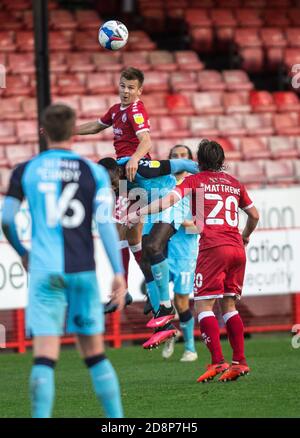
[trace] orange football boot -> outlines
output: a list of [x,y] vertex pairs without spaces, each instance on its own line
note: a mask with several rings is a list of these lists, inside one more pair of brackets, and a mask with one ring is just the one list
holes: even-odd
[[237,379],[241,376],[245,376],[246,375],[250,372],[250,368],[246,365],[238,364],[234,364],[230,366],[228,370],[226,370],[218,380],[218,381],[222,382],[233,381]]
[[225,371],[229,368],[229,364],[225,362],[225,363],[212,364],[208,365],[207,366],[207,371],[203,374],[197,379],[197,382],[201,382],[205,383],[211,380],[217,375],[224,372]]

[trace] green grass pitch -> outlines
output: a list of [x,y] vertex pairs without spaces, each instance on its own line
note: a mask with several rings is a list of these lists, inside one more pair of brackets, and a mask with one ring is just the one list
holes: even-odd
[[[125,415],[130,418],[200,418],[215,417],[227,418],[268,417],[299,417],[300,383],[299,365],[300,361],[300,349],[292,349],[291,336],[286,334],[256,335],[246,341],[246,351],[252,373],[234,382],[222,383],[215,381],[199,385],[196,380],[210,359],[204,345],[197,342],[199,361],[191,363],[183,363],[179,362],[183,349],[183,343],[176,344],[174,355],[167,361],[162,359],[161,354],[162,347],[152,352],[143,350],[140,346],[125,346],[120,350],[107,349],[107,354],[115,367],[120,378]],[[60,361],[56,369],[56,397],[54,417],[99,417],[103,415],[92,389],[88,373],[74,348],[63,348]],[[24,355],[2,352],[0,356],[1,382],[0,405],[0,417],[30,417],[30,409],[28,398],[28,377],[31,366],[31,351]],[[230,350],[227,341],[222,341],[225,357],[230,361]]]

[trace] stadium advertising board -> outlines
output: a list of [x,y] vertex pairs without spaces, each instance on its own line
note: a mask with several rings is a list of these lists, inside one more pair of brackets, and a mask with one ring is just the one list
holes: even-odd
[[[280,294],[300,291],[300,271],[298,267],[300,256],[300,186],[286,189],[269,189],[249,191],[251,197],[260,211],[260,222],[259,231],[255,232],[247,249],[248,260],[243,294],[256,296],[270,294]],[[0,228],[0,309],[24,308],[27,303],[27,277],[15,252],[7,243]],[[107,302],[112,278],[112,271],[99,238],[95,238],[95,250],[97,265],[97,273],[102,293],[102,300]],[[141,286],[143,282],[143,276],[133,257],[131,257],[129,280],[129,288],[134,300],[142,301]],[[25,203],[17,217],[18,233],[26,246],[30,240],[31,220]],[[241,216],[241,226],[245,219]],[[2,201],[0,198],[0,216]]]

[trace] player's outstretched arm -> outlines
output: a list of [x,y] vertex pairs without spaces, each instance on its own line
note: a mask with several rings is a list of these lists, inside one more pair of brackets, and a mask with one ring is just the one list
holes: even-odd
[[24,266],[27,270],[28,253],[27,249],[23,246],[18,236],[15,220],[16,214],[18,213],[21,203],[21,201],[11,196],[6,196],[4,199],[2,217],[2,226],[3,232],[6,238],[10,244],[16,251],[24,262]]
[[200,172],[199,168],[197,163],[191,160],[187,159],[169,159],[170,163],[171,173],[174,174],[178,173],[187,172],[191,174],[196,174]]
[[151,140],[150,136],[149,131],[143,131],[145,132],[138,133],[137,136],[139,140],[139,144],[137,148],[135,153],[131,156],[130,160],[127,162],[126,167],[126,176],[128,180],[132,182],[134,180],[138,167],[139,160],[144,157],[150,152],[151,148]]
[[244,209],[244,210],[248,217],[247,220],[245,227],[242,233],[242,236],[245,247],[249,242],[250,236],[255,229],[258,223],[259,219],[259,214],[256,208],[257,207],[252,206],[252,207]]
[[74,134],[77,135],[81,135],[96,134],[107,128],[107,126],[103,125],[97,121],[93,121],[95,122],[88,122],[75,127],[75,131]]

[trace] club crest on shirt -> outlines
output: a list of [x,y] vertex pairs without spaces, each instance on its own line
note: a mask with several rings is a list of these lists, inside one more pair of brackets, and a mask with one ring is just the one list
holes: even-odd
[[126,123],[127,119],[127,115],[125,112],[122,116],[122,122],[125,123]]
[[139,113],[138,114],[134,114],[133,117],[136,124],[140,125],[144,123],[144,119],[143,114]]

